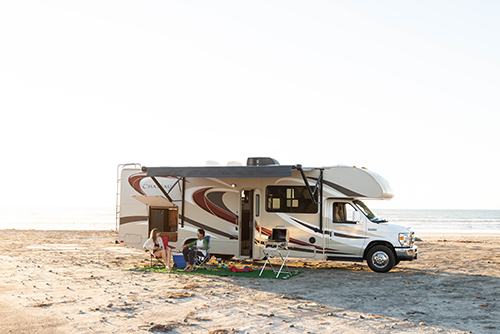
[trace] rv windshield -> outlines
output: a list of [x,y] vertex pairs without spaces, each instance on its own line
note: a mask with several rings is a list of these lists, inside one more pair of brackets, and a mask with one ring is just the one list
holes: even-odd
[[386,222],[388,221],[375,215],[362,201],[357,200],[353,202],[356,204],[356,205],[364,214],[369,220],[376,223],[381,223]]

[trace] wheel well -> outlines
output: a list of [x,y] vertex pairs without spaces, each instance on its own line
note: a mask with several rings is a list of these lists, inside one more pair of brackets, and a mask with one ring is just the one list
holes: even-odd
[[197,240],[197,238],[193,238],[191,237],[189,238],[185,240],[184,239],[183,245],[185,245]]
[[391,249],[396,259],[396,254],[393,245],[388,242],[384,241],[373,241],[369,243],[369,244],[365,249],[363,256],[363,260],[364,258],[366,261],[366,256],[369,250],[373,247],[378,245],[382,245],[387,247]]

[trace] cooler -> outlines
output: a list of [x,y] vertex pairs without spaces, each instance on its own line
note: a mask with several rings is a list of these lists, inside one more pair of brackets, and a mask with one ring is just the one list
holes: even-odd
[[184,256],[181,254],[173,254],[172,257],[173,257],[173,261],[176,266],[176,267],[181,268],[185,268],[186,266],[185,259],[184,261]]

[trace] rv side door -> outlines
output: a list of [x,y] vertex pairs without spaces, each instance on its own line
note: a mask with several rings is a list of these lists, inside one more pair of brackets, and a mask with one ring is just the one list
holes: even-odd
[[366,240],[366,224],[357,208],[348,201],[342,200],[328,199],[326,208],[328,240],[328,247],[338,250],[338,256],[344,256],[355,257],[362,256],[363,247]]
[[251,258],[253,253],[254,227],[254,218],[255,214],[254,205],[254,190],[241,190],[241,199],[239,221],[239,256],[242,257]]
[[262,212],[264,200],[261,198],[261,194],[259,189],[255,189],[254,192],[254,237],[253,244],[254,242],[253,253],[253,259],[260,259],[264,258],[263,247],[266,240],[267,242],[267,237],[262,235],[261,223],[260,219]]

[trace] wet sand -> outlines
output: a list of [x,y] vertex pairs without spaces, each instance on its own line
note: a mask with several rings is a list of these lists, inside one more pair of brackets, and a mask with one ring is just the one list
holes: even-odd
[[[128,270],[150,263],[145,252],[114,243],[117,236],[113,231],[62,231],[0,230],[0,261],[2,268],[0,275],[0,333],[138,333],[150,331],[177,333],[466,333],[499,333],[500,326],[500,235],[419,235],[419,259],[412,262],[402,262],[389,273],[374,273],[365,264],[298,260],[289,261],[289,266],[295,266],[304,273],[286,280],[279,280],[149,273]],[[250,265],[258,270],[263,263],[243,263],[236,266]]]

